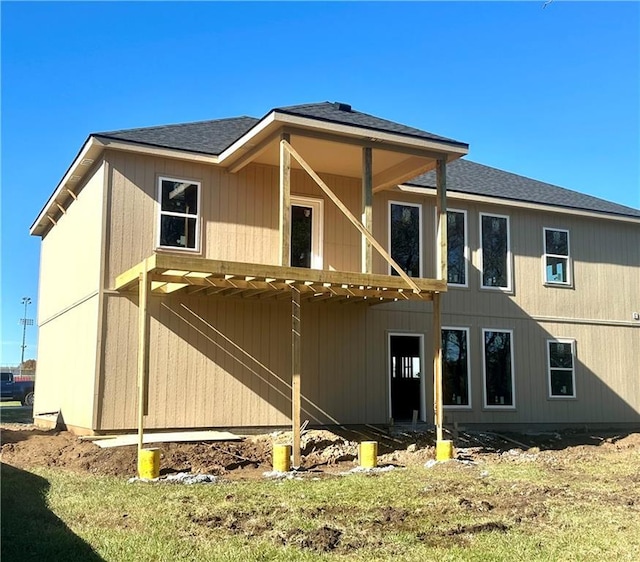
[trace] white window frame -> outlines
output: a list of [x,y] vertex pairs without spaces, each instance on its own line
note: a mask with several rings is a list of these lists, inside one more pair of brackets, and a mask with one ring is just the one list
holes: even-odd
[[[491,290],[495,290],[505,292],[512,292],[513,280],[513,267],[511,247],[510,236],[510,217],[507,215],[502,215],[494,213],[487,213],[481,212],[479,215],[479,238],[480,242],[478,250],[479,260],[480,285],[482,289]],[[507,233],[507,253],[506,257],[507,271],[507,286],[505,287],[488,286],[484,285],[483,272],[483,242],[482,229],[483,217],[492,217],[506,219]]]
[[[423,221],[422,204],[404,201],[388,200],[387,226],[388,233],[387,246],[389,255],[393,257],[392,253],[391,238],[392,230],[391,226],[392,212],[392,205],[397,205],[418,208],[419,214],[419,251],[418,249],[419,267],[418,278],[422,278],[423,274]],[[388,274],[392,276],[393,267],[388,263]],[[410,277],[416,277],[415,275]]]
[[426,399],[426,382],[425,365],[424,342],[424,333],[394,331],[387,331],[387,347],[386,351],[387,361],[387,381],[388,403],[388,419],[392,418],[392,386],[391,363],[391,336],[414,337],[419,338],[421,371],[420,374],[420,414],[419,419],[423,422],[427,422]]
[[[483,373],[483,408],[490,410],[507,410],[512,411],[516,409],[515,367],[514,364],[514,347],[513,330],[500,328],[482,328],[482,351]],[[511,370],[512,404],[508,405],[494,404],[496,403],[488,404],[487,397],[486,354],[485,341],[486,343],[485,334],[487,332],[501,332],[510,334],[510,350]]]
[[[323,269],[324,227],[324,203],[323,199],[314,198],[303,196],[291,195],[290,200],[290,207],[299,206],[312,208],[313,213],[312,218],[311,263],[311,269]],[[290,220],[290,225],[289,240],[291,240],[291,217]]]
[[[575,346],[576,339],[564,338],[547,339],[547,369],[548,395],[549,399],[554,400],[572,399],[573,400],[577,398],[576,391],[575,368],[576,359]],[[572,395],[552,395],[551,372],[552,370],[571,371],[572,377],[572,385],[573,391]],[[572,369],[551,367],[551,343],[556,343],[569,344],[571,347],[572,365]]]
[[[542,266],[543,284],[549,286],[563,286],[568,287],[572,286],[572,270],[571,257],[570,234],[569,230],[567,229],[548,227],[543,227],[543,259]],[[547,253],[546,242],[546,235],[547,231],[552,231],[565,232],[567,235],[567,256],[552,254]],[[567,280],[566,282],[558,281],[551,281],[547,279],[547,258],[553,258],[566,259],[566,268]]]
[[[200,181],[183,178],[177,178],[165,176],[159,176],[157,184],[157,195],[156,199],[157,213],[157,222],[156,247],[163,250],[181,252],[200,253],[201,235],[201,199],[202,189]],[[163,181],[193,184],[197,186],[197,204],[198,210],[197,214],[179,213],[162,210],[162,185]],[[195,232],[196,238],[194,248],[185,248],[177,246],[165,246],[161,245],[161,234],[162,216],[169,216],[191,218],[196,219]]]
[[[472,400],[471,377],[471,364],[470,341],[470,327],[444,326],[441,329],[441,335],[443,330],[451,330],[464,331],[466,334],[467,362],[467,399],[468,405],[449,405],[445,404],[443,399],[443,408],[447,410],[472,410]],[[444,352],[443,354],[443,371],[444,369]]]
[[[466,210],[450,208],[447,208],[447,213],[452,212],[463,214],[464,228],[464,249],[463,253],[464,259],[464,266],[465,284],[448,282],[447,283],[449,287],[468,288],[469,286],[469,272],[470,250],[468,242],[468,214]],[[434,209],[435,223],[435,233],[434,240],[436,239],[438,227],[438,214],[437,209]],[[438,258],[436,255],[436,272],[440,266],[438,262]],[[447,230],[448,228],[448,221],[447,223]]]

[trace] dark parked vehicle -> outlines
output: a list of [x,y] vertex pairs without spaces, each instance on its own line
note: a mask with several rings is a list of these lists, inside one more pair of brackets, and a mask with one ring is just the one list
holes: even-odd
[[0,373],[1,381],[1,401],[20,401],[23,406],[33,406],[34,398],[34,381],[25,377],[15,376],[11,371],[4,371]]

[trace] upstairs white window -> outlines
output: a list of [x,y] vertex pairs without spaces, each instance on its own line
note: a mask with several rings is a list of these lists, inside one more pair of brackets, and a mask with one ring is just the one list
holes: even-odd
[[548,363],[549,385],[549,394],[550,398],[575,398],[575,375],[574,346],[575,342],[572,340],[548,340]]
[[159,179],[158,198],[160,206],[158,234],[158,246],[162,248],[179,249],[198,251],[200,244],[200,194],[201,186],[199,182],[195,182],[177,179],[161,177]]
[[570,274],[569,231],[559,229],[543,228],[544,240],[544,281],[546,284],[559,285],[568,285],[571,283]]
[[468,257],[466,219],[467,215],[466,211],[461,211],[450,209],[447,210],[447,279],[449,285],[467,287]]
[[[389,244],[391,257],[397,262],[409,277],[421,277],[422,208],[420,204],[389,202],[389,215],[390,219],[389,228]],[[393,269],[390,265],[390,275],[400,275]]]
[[481,288],[511,290],[511,282],[512,278],[509,225],[509,216],[484,214],[480,213],[481,260]]

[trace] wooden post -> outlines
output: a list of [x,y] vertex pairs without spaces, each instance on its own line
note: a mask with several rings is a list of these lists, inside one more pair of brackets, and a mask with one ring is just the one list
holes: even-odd
[[289,143],[291,136],[287,133],[282,133],[280,145],[280,172],[279,191],[280,195],[279,200],[279,228],[280,250],[280,266],[290,266],[290,253],[291,203],[290,198],[291,156],[284,143]]
[[[372,224],[373,185],[372,172],[372,150],[369,146],[362,149],[362,223],[365,229],[371,232],[373,231]],[[372,273],[372,263],[373,249],[371,244],[368,240],[365,235],[362,235],[362,273]]]
[[[437,261],[437,279],[447,281],[448,277],[447,266],[448,259],[447,242],[446,186],[446,158],[438,158],[436,166],[436,195],[437,229],[436,245]],[[442,368],[442,338],[441,333],[442,329],[441,316],[441,293],[433,293],[433,321],[434,369],[434,404],[435,422],[438,442],[443,441],[443,419]]]
[[138,339],[138,453],[143,447],[144,416],[148,414],[148,358],[149,354],[148,329],[148,300],[150,288],[150,284],[146,261],[142,271],[139,275],[139,298]]
[[435,421],[437,436],[437,441],[442,441],[443,437],[443,407],[442,384],[442,353],[441,326],[440,293],[433,293],[433,342],[434,350],[433,361],[434,383],[434,405]]
[[446,158],[437,159],[436,172],[436,200],[437,222],[437,261],[438,265],[436,275],[439,280],[448,280],[447,264],[448,260],[447,239],[447,223],[446,200]]
[[301,313],[300,290],[297,286],[291,285],[291,292],[292,314],[292,402],[292,422],[293,444],[292,443],[293,463],[293,467],[299,467],[301,462],[301,437],[300,433],[301,421],[301,387],[300,389],[301,377]]

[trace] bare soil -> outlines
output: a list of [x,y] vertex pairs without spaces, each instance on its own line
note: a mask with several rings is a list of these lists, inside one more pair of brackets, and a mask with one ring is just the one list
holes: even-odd
[[[135,445],[103,449],[66,431],[43,431],[30,424],[2,423],[0,427],[1,461],[18,468],[57,467],[77,472],[126,477],[136,476],[137,454]],[[629,432],[619,433],[609,432],[593,433],[566,431],[567,432],[526,435],[460,432],[454,439],[458,460],[472,462],[490,458],[494,462],[535,462],[552,463],[560,467],[578,459],[588,458],[599,450],[640,449],[640,433]],[[307,430],[302,435],[302,470],[316,475],[346,471],[357,465],[358,442],[365,440],[376,440],[379,444],[378,466],[423,464],[435,458],[434,432],[397,431],[389,433],[373,428],[342,429],[336,430]],[[161,443],[160,474],[184,472],[222,476],[228,479],[247,479],[262,478],[264,472],[272,470],[272,444],[290,442],[292,434],[285,432],[247,436],[240,442]],[[491,511],[491,504],[469,504],[468,509]],[[325,531],[329,543],[338,540],[334,534]],[[299,537],[291,536],[286,541],[298,541]],[[453,535],[463,531],[453,530]]]

